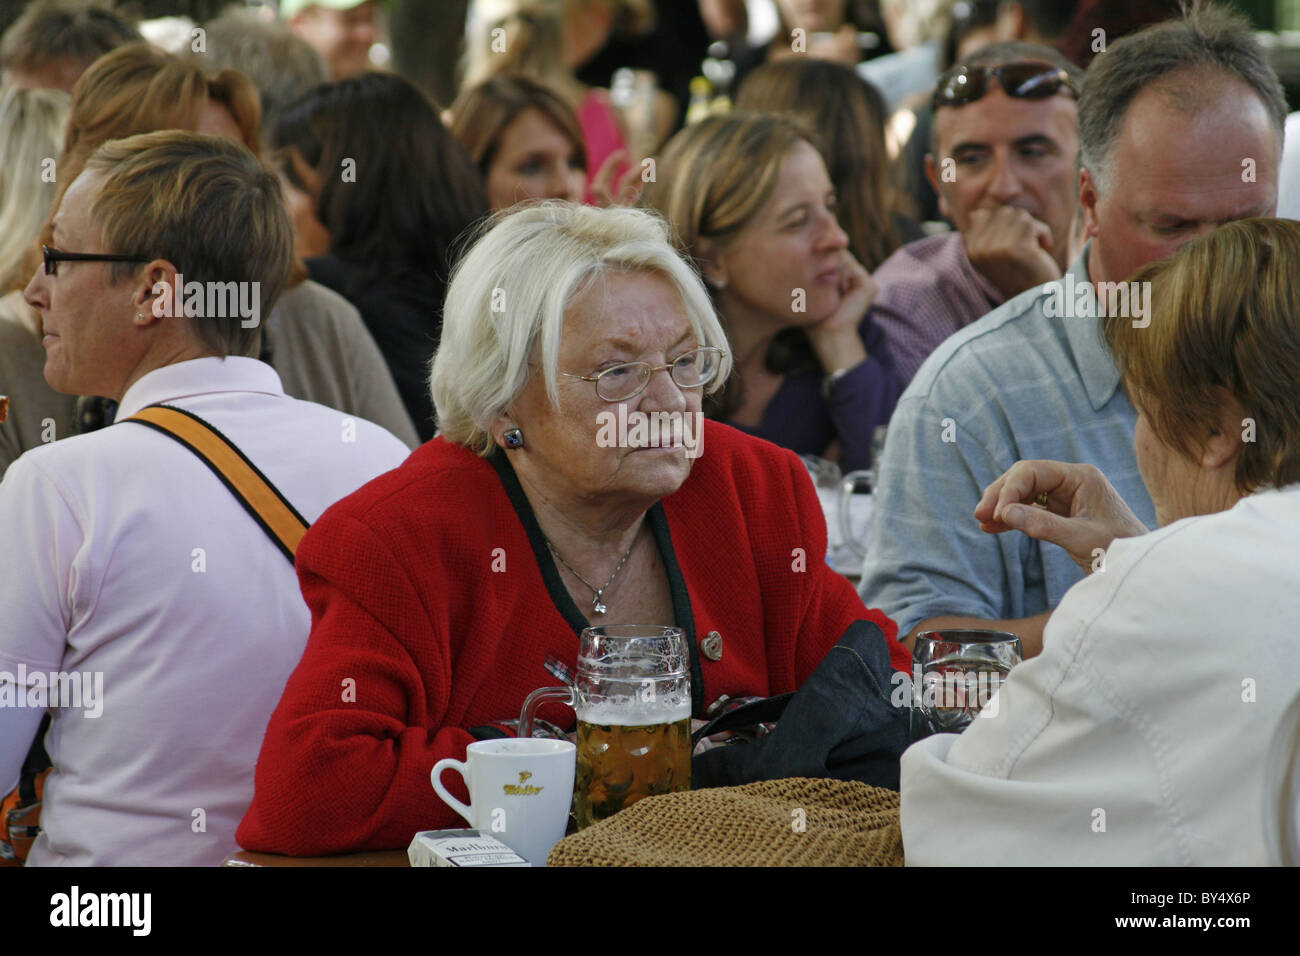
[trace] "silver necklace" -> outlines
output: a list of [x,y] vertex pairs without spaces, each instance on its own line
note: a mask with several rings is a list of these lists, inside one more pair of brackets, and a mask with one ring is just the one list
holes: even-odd
[[609,588],[629,557],[636,544],[635,537],[633,543],[627,550],[618,564],[602,587],[597,588],[589,582],[562,558],[562,557],[547,538],[548,548],[554,557],[587,587],[591,589],[594,593],[592,609],[595,614],[606,614],[607,606],[602,600],[603,594]]

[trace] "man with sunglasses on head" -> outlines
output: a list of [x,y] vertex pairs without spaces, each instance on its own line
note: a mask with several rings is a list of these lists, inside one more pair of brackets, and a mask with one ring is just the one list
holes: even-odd
[[[1142,291],[1120,297],[1118,288],[1135,270],[1228,221],[1274,213],[1286,104],[1279,82],[1245,20],[1208,4],[1178,19],[1147,28],[1114,43],[1090,65],[1079,102],[1080,156],[1079,197],[1086,243],[1063,279],[1031,288],[945,341],[926,361],[898,403],[881,463],[873,524],[860,590],[870,604],[886,610],[910,642],[918,632],[945,627],[984,627],[1018,633],[1026,658],[1040,652],[1048,615],[1083,572],[1063,549],[1022,536],[985,534],[973,514],[983,490],[1019,459],[1082,462],[1098,466],[1144,526],[1155,526],[1154,506],[1140,476],[1133,448],[1136,411],[1120,385],[1119,372],[1100,335],[1100,309],[1142,322]],[[1225,276],[1225,281],[1250,282],[1248,276]]]
[[941,210],[956,225],[956,231],[919,240],[897,250],[873,275],[879,289],[871,314],[884,333],[904,386],[933,350],[949,336],[1024,290],[1061,277],[1068,264],[1069,232],[1076,203],[1077,99],[1083,73],[1050,47],[1009,41],[984,47],[942,75],[934,91],[931,154],[926,157],[926,175],[939,196]]

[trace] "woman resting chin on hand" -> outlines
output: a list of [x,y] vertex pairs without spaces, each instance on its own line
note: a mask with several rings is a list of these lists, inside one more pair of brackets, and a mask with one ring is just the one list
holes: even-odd
[[710,286],[736,360],[738,375],[708,403],[709,415],[799,453],[825,456],[835,447],[844,471],[869,467],[874,428],[888,423],[901,389],[881,333],[868,314],[877,287],[849,250],[849,239],[837,220],[836,197],[821,155],[796,121],[779,115],[739,114],[709,118],[682,131],[668,143],[658,165],[658,180],[647,185],[641,200],[672,221],[681,252],[696,264]]

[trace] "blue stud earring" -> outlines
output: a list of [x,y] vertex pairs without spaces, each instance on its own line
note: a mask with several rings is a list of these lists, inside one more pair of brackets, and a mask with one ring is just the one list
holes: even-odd
[[504,434],[504,440],[507,447],[511,449],[517,449],[524,446],[524,439],[521,430],[516,427],[507,430]]

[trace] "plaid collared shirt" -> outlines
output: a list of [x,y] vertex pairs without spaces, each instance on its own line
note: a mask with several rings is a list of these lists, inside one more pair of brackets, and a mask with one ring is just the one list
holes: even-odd
[[901,383],[905,387],[928,356],[946,338],[984,315],[1003,302],[1003,295],[970,264],[960,232],[951,232],[918,240],[901,247],[880,266],[872,277],[880,289],[871,309],[871,317],[884,334]]

